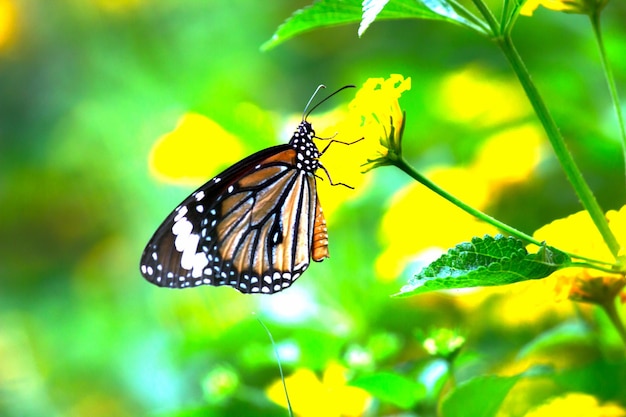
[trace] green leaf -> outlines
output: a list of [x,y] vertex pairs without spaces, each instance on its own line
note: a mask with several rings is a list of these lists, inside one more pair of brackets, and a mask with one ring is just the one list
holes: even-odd
[[590,363],[578,368],[565,370],[558,373],[554,379],[561,387],[567,391],[582,392],[595,396],[604,401],[618,400],[623,402],[626,397],[626,361],[622,359],[614,361],[603,359],[596,362]]
[[[458,14],[454,7],[446,0],[417,0],[434,13],[440,16],[444,20],[464,26],[472,28],[482,33],[486,33],[486,30],[482,27],[473,23],[467,19]],[[470,12],[465,11],[469,15]]]
[[584,321],[572,321],[559,324],[555,327],[541,333],[519,350],[517,358],[526,358],[533,355],[544,354],[554,354],[554,352],[562,357],[559,352],[563,350],[574,356],[583,354],[580,352],[597,349],[597,335]]
[[474,378],[461,384],[443,400],[441,408],[441,417],[464,417],[468,416],[477,417],[492,417],[496,415],[504,399],[512,388],[524,375],[511,376],[513,377],[483,376]]
[[442,400],[441,413],[441,417],[464,417],[468,416],[477,417],[492,417],[496,416],[503,401],[510,391],[518,381],[524,378],[535,377],[542,377],[553,374],[551,368],[544,366],[534,366],[521,374],[513,376],[497,376],[493,375],[476,377],[460,384],[447,396]]
[[375,397],[382,401],[393,404],[403,409],[410,409],[426,396],[426,388],[421,384],[403,376],[392,373],[383,372],[363,376],[351,381],[350,385],[364,389]]
[[362,4],[362,19],[358,31],[358,35],[360,38],[365,31],[387,4],[390,0],[364,0]]
[[420,272],[405,285],[397,295],[406,296],[442,289],[463,288],[486,286],[504,285],[532,279],[540,279],[548,276],[555,271],[570,265],[570,259],[568,255],[554,248],[545,245],[535,254],[529,254],[525,248],[523,242],[515,238],[498,235],[495,237],[473,238],[471,243],[463,243],[456,246]]
[[334,26],[360,22],[358,33],[359,38],[375,19],[398,19],[415,18],[420,19],[443,20],[477,29],[478,27],[449,10],[451,6],[447,3],[441,7],[442,0],[363,0],[319,0],[308,6],[298,10],[281,25],[270,39],[261,46],[261,50],[267,50],[295,36],[317,28]]

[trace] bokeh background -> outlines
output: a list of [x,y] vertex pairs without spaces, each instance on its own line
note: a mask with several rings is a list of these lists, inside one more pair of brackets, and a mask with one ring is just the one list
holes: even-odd
[[[289,291],[269,297],[245,296],[229,288],[205,287],[182,291],[153,287],[139,275],[138,264],[143,247],[160,222],[188,193],[234,161],[264,147],[286,142],[314,88],[322,82],[332,88],[398,73],[411,78],[412,89],[401,97],[407,116],[404,151],[412,164],[463,199],[527,233],[580,209],[523,94],[502,56],[487,40],[464,29],[437,22],[411,20],[376,22],[359,40],[356,24],[310,32],[262,53],[259,49],[281,23],[306,1],[182,0],[0,0],[0,416],[235,416],[288,415],[267,393],[279,378],[273,347],[258,318],[271,330],[287,376],[303,368],[314,373],[323,387],[325,371],[349,376],[374,370],[400,371],[422,380],[432,396],[413,408],[413,412],[432,413],[443,371],[420,345],[418,335],[440,326],[461,329],[469,338],[458,379],[483,372],[523,370],[514,355],[540,335],[583,313],[574,305],[554,300],[552,288],[541,283],[395,299],[390,297],[428,260],[457,243],[494,231],[439,200],[392,168],[346,173],[341,162],[352,155],[337,145],[326,165],[335,181],[350,182],[356,191],[320,186],[329,224],[331,258],[313,266]],[[624,170],[617,128],[589,24],[584,17],[539,10],[531,17],[521,17],[514,34],[519,48],[584,173],[605,211],[621,207],[625,201]],[[621,92],[626,91],[626,6],[617,0],[608,5],[604,19],[607,48]],[[320,132],[340,115],[354,93],[348,92],[316,111],[309,119]],[[605,341],[577,352],[590,358],[616,341],[608,329]],[[399,406],[382,402],[374,415],[396,412]],[[295,394],[311,388],[296,382],[290,388]],[[340,132],[342,140],[350,140],[350,132]]]

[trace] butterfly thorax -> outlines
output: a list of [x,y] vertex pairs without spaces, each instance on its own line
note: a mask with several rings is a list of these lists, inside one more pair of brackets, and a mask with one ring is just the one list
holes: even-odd
[[296,168],[302,170],[309,172],[315,172],[319,166],[319,158],[320,154],[318,149],[313,140],[315,133],[311,124],[305,121],[302,121],[293,135],[289,143],[296,151]]

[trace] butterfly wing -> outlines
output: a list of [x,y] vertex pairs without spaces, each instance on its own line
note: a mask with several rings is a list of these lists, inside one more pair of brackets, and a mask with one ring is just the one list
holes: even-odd
[[186,199],[169,215],[150,240],[141,258],[140,272],[149,281],[160,286],[181,288],[200,285],[229,285],[244,293],[273,293],[289,287],[307,268],[311,258],[319,262],[328,256],[326,226],[317,195],[314,173],[296,168],[296,151],[289,145],[279,145],[256,153],[229,168],[199,188]]

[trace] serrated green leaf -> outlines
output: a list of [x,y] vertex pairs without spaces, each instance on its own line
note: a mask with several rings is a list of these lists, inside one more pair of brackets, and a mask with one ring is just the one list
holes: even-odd
[[459,15],[449,2],[445,0],[420,0],[424,5],[426,7],[434,13],[449,21],[458,23],[462,25],[467,26],[473,27],[475,26],[466,19]]
[[362,7],[362,19],[358,31],[358,36],[361,37],[364,32],[375,19],[389,1],[390,0],[363,0]]
[[536,254],[529,254],[525,248],[523,243],[520,239],[498,235],[495,237],[473,238],[471,242],[459,244],[425,268],[405,285],[397,295],[405,296],[443,289],[466,288],[481,286],[492,286],[509,284],[532,279],[540,279],[548,276],[557,270],[569,266],[571,260],[568,255],[554,248],[544,245]]
[[404,409],[411,408],[426,396],[426,389],[422,384],[400,375],[386,372],[374,373],[376,374],[367,375],[351,381],[350,385],[364,389],[378,399],[382,401],[390,403]]
[[360,37],[375,19],[404,19],[411,18],[449,21],[458,24],[464,24],[477,28],[463,20],[452,19],[448,16],[436,13],[420,1],[412,0],[319,0],[310,5],[295,12],[280,26],[271,38],[261,46],[261,50],[267,50],[297,35],[319,28],[361,22],[358,32]]

